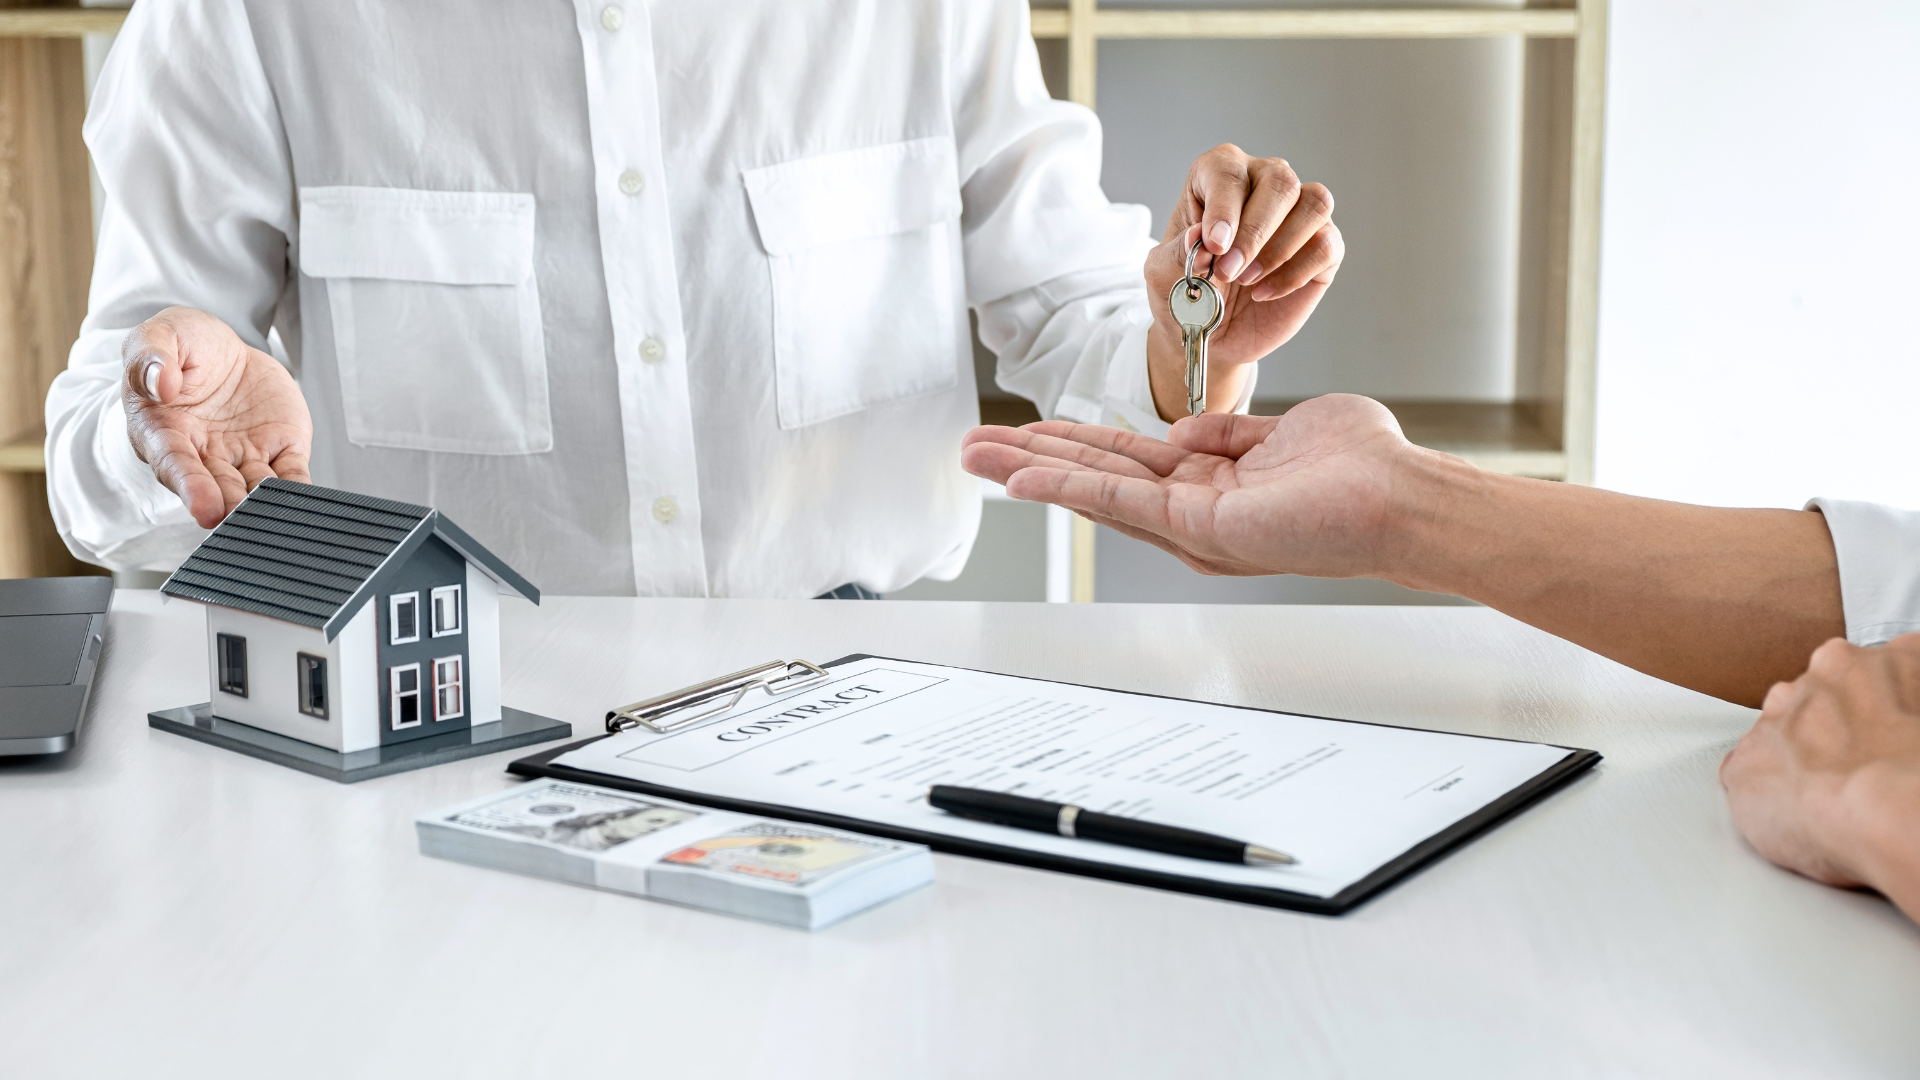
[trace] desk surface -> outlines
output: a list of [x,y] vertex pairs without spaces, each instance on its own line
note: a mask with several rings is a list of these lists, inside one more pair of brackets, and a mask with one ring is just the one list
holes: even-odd
[[703,601],[552,598],[539,609],[513,601],[504,615],[505,702],[591,728],[607,707],[777,656],[823,660],[864,651],[1129,689],[1597,748],[1607,756],[1597,771],[1347,917],[1319,918],[939,855],[937,885],[815,935],[419,856],[414,816],[510,783],[503,754],[345,787],[147,728],[145,712],[207,698],[200,609],[129,591],[116,598],[102,674],[81,746],[62,761],[0,765],[0,1032],[10,1076],[696,1077],[1915,1076],[1920,1066],[1920,932],[1880,898],[1827,889],[1772,868],[1741,844],[1724,807],[1714,769],[1753,714],[1643,677],[1483,609]]

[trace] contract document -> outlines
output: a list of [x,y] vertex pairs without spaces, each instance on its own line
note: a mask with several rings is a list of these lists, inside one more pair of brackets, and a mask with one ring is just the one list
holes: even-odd
[[[1331,913],[1345,910],[1466,840],[1599,760],[1593,751],[1171,699],[864,655],[829,664],[827,680],[663,735],[638,728],[513,763],[512,772],[600,783],[718,806],[859,830],[928,844],[936,849],[1257,903]],[[1258,867],[1207,861],[1040,833],[950,815],[927,805],[927,788],[938,783],[997,790],[1208,832],[1281,850],[1298,858],[1296,865]]]

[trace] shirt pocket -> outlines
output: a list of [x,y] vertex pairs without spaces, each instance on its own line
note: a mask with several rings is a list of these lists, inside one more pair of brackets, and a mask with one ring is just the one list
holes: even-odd
[[355,445],[494,455],[532,454],[551,450],[552,436],[543,330],[533,263],[535,201],[531,194],[412,190],[362,187],[317,187],[300,192],[300,263],[303,274],[326,281],[347,436]]
[[780,428],[795,429],[890,401],[953,388],[967,350],[958,315],[966,304],[959,232],[961,200],[953,139],[939,136],[810,157],[742,172],[755,221],[770,264],[777,410]]

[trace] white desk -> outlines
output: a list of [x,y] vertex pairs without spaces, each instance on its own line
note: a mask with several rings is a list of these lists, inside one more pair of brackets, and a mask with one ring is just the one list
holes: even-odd
[[145,712],[207,698],[200,609],[130,592],[118,597],[89,725],[66,761],[0,766],[0,1072],[10,1077],[1136,1077],[1887,1077],[1920,1075],[1920,932],[1881,899],[1831,890],[1771,868],[1741,844],[1724,808],[1714,769],[1752,714],[1639,676],[1484,610],[552,599],[538,609],[516,602],[505,615],[505,702],[593,729],[606,707],[774,657],[824,660],[862,651],[1161,693],[1596,747],[1607,756],[1597,771],[1343,919],[1301,915],[942,856],[935,886],[815,935],[426,858],[416,852],[415,815],[507,784],[508,753],[345,787],[147,728]]

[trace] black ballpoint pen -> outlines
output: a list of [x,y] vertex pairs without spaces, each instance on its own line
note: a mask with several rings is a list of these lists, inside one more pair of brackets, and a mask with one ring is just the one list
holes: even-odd
[[1077,806],[993,791],[948,785],[931,785],[927,797],[929,805],[959,816],[1074,838],[1093,840],[1186,857],[1252,865],[1287,865],[1297,863],[1293,856],[1261,845],[1239,841],[1208,833],[1087,810]]

